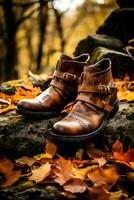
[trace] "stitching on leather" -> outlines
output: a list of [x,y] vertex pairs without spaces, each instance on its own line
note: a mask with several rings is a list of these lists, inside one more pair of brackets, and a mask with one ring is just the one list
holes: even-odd
[[68,117],[73,119],[85,128],[89,128],[88,127],[85,123],[78,119],[72,116],[70,116]]

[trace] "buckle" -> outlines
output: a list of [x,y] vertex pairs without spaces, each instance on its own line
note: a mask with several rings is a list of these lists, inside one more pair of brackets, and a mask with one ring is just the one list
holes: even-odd
[[106,85],[99,85],[98,88],[100,92],[100,94],[105,95],[111,94],[110,86]]
[[72,74],[68,72],[64,72],[66,73],[63,73],[63,79],[67,81],[73,81],[77,80],[77,76]]

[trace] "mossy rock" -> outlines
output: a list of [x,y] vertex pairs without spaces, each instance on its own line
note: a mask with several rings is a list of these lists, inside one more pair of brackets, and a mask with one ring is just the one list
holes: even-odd
[[93,64],[104,58],[110,58],[112,62],[112,72],[114,77],[118,77],[123,76],[127,73],[131,73],[134,72],[134,62],[133,60],[128,54],[113,50],[107,48],[99,47],[97,48],[92,52],[91,57],[90,63]]

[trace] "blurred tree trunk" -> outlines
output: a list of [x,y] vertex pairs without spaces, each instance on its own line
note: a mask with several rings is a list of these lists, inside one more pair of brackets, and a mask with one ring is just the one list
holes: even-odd
[[39,19],[39,44],[38,48],[37,63],[37,72],[40,72],[42,70],[41,67],[41,62],[43,54],[43,46],[45,41],[46,31],[48,19],[48,2],[45,2],[45,5],[43,1],[42,3],[42,0],[40,0],[40,4]]
[[17,63],[17,57],[16,40],[16,21],[15,14],[13,10],[12,3],[13,3],[12,0],[5,0],[4,4],[3,5],[5,18],[6,26],[6,35],[7,33],[6,40],[6,46],[7,44],[6,51],[7,49],[5,60],[4,77],[4,81],[7,80],[12,79],[16,79],[18,76],[16,68],[15,70]]
[[53,8],[56,20],[56,26],[59,34],[61,46],[61,52],[64,52],[64,49],[66,42],[64,38],[64,34],[62,24],[62,19],[63,13],[61,13],[56,9],[55,9],[53,5]]

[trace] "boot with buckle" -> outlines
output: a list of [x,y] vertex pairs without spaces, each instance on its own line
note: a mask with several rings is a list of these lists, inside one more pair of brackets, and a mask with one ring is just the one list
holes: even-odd
[[24,117],[37,118],[45,118],[52,117],[58,115],[65,105],[74,100],[77,94],[77,90],[79,78],[82,72],[84,67],[89,61],[89,54],[83,54],[73,59],[68,56],[64,55],[63,53],[60,57],[59,61],[57,63],[56,70],[54,71],[53,78],[48,88],[38,96],[36,98],[32,99],[26,99],[22,100],[18,103],[16,111],[17,113],[26,116]]
[[110,59],[106,58],[100,61],[94,65],[90,66],[85,66],[83,72],[81,76],[81,82],[78,88],[78,94],[73,107],[70,113],[65,117],[61,120],[55,123],[53,127],[53,132],[51,132],[51,136],[56,140],[69,141],[74,141],[78,142],[81,141],[85,141],[101,133],[107,123],[109,118],[115,114],[118,110],[117,88],[114,86],[112,74],[111,69],[111,63]]

